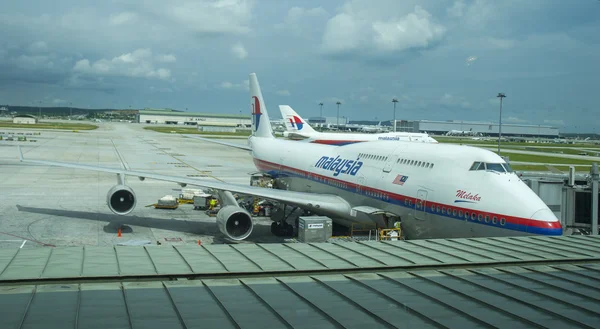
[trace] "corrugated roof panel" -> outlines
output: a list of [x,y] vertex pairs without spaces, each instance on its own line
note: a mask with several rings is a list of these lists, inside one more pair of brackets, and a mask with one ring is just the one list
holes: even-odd
[[120,274],[119,265],[114,247],[107,247],[85,246],[84,248],[84,256],[82,276],[86,277],[95,276],[116,276]]
[[237,328],[230,316],[224,309],[220,302],[214,298],[211,291],[204,285],[202,281],[169,281],[164,284],[187,328],[214,328],[233,329]]
[[324,267],[328,269],[347,268],[357,268],[357,265],[348,260],[344,260],[332,254],[323,251],[308,244],[298,243],[293,243],[289,244],[284,244],[281,246],[291,249],[320,264]]
[[229,245],[224,245],[220,246],[214,245],[206,245],[208,246],[203,246],[206,250],[219,260],[223,265],[229,272],[255,272],[262,271],[259,265],[253,262],[233,248]]
[[311,244],[311,246],[322,251],[335,256],[358,267],[375,267],[386,266],[386,263],[380,261],[376,258],[371,257],[363,254],[352,249],[342,247],[346,244],[339,245],[333,244]]
[[376,249],[383,252],[388,253],[395,256],[400,258],[412,264],[408,266],[417,265],[438,264],[443,263],[435,258],[430,257],[421,253],[412,252],[417,248],[414,246],[401,246],[397,243],[402,243],[401,241],[395,242],[387,242],[365,241],[359,243],[368,247]]
[[181,322],[167,290],[163,288],[162,282],[141,283],[127,283],[123,285],[125,300],[133,328],[155,329],[163,329],[167,328],[172,329],[184,328]]
[[279,244],[257,244],[257,246],[271,253],[281,259],[292,265],[296,270],[314,270],[327,269],[324,265],[308,257],[303,254]]
[[120,272],[121,275],[148,275],[157,274],[156,269],[149,255],[144,247],[138,248],[116,246],[115,249],[117,254]]
[[356,253],[368,258],[375,260],[380,263],[378,266],[381,266],[381,264],[388,266],[406,266],[414,264],[402,258],[397,256],[390,252],[385,252],[379,249],[373,248],[368,245],[361,244],[353,242],[342,242],[340,243],[334,243],[334,245],[338,246],[345,249],[351,250]]
[[195,246],[184,245],[182,246],[173,246],[183,257],[186,262],[192,269],[194,273],[223,273],[227,272],[227,268],[213,255],[203,246],[199,247]]
[[509,261],[518,261],[523,259],[521,257],[502,252],[500,249],[495,250],[483,249],[477,249],[461,241],[459,242],[454,240],[465,240],[463,239],[454,239],[450,240],[440,239],[433,239],[428,241],[432,244],[438,244],[441,248],[445,248],[448,252],[455,250],[462,252],[466,252],[474,254],[480,257],[486,258],[489,260],[486,262]]
[[53,250],[52,248],[36,248],[34,249],[20,249],[10,264],[0,276],[0,279],[6,280],[9,279],[24,279],[39,278],[45,267],[49,256]]
[[[265,328],[285,328],[287,323],[281,319],[273,309],[255,296],[251,290],[246,287],[238,280],[203,280],[203,281],[212,294],[229,314],[234,321],[243,328],[254,328],[258,329]],[[293,307],[293,305],[288,306]]]
[[193,273],[191,266],[187,264],[185,260],[179,253],[175,248],[170,247],[164,248],[157,246],[144,246],[149,255],[159,274],[178,274]]
[[26,315],[21,328],[47,328],[49,320],[55,323],[60,323],[65,328],[74,328],[76,319],[75,315],[78,308],[78,293],[79,285],[62,285],[58,286],[52,285],[43,286],[45,285],[38,286],[34,297],[26,310]]
[[130,329],[128,310],[125,304],[123,292],[121,289],[121,283],[103,283],[101,284],[93,283],[80,285],[80,302],[77,328],[100,329],[104,329],[108,328],[115,329]]
[[54,249],[49,259],[44,271],[41,276],[49,278],[64,277],[79,277],[82,271],[83,259],[83,248],[79,247],[66,247],[68,248]]
[[563,243],[560,241],[544,239],[537,239],[533,237],[526,237],[517,241],[511,240],[512,245],[519,245],[524,244],[528,247],[535,250],[545,250],[552,253],[572,258],[577,257],[600,257],[600,250],[591,250],[581,246],[581,243]]
[[12,261],[13,259],[16,255],[21,249],[15,248],[0,248],[0,277]]
[[285,260],[278,257],[264,249],[254,244],[241,244],[239,245],[231,245],[231,247],[235,249],[261,268],[266,271],[292,271],[296,269]]
[[281,284],[274,278],[257,278],[253,279],[245,279],[239,280],[256,295],[256,297],[268,305],[293,328],[336,328],[336,323],[319,309],[296,294]]
[[6,286],[0,287],[0,328],[19,328],[21,322],[30,302],[36,287],[32,285],[23,285],[21,286]]
[[531,244],[525,243],[521,246],[516,246],[509,240],[501,242],[495,241],[491,239],[482,240],[474,239],[457,239],[452,241],[453,244],[460,244],[477,251],[486,252],[490,254],[505,256],[509,258],[523,260],[532,260],[549,259],[564,258],[565,256],[558,255],[550,251],[536,249],[535,246],[531,249]]

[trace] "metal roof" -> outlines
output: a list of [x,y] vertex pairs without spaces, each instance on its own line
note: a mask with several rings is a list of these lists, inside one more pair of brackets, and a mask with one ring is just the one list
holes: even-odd
[[600,236],[572,236],[552,237],[532,236],[527,237],[454,239],[443,239],[379,242],[364,242],[260,244],[145,246],[119,246],[103,247],[91,246],[23,249],[0,249],[0,283],[32,281],[73,280],[97,278],[149,277],[153,276],[197,278],[245,274],[276,275],[286,273],[315,273],[332,271],[349,273],[353,271],[427,268],[432,269],[462,266],[503,264],[540,263],[555,261],[591,261],[600,259]]
[[600,324],[600,266],[596,264],[562,265],[545,265],[381,272],[354,274],[344,274],[200,280],[4,286],[0,287],[0,304],[2,308],[0,328],[170,328],[462,328],[598,328]]
[[225,118],[244,119],[249,119],[251,115],[227,114],[204,113],[188,112],[176,112],[153,110],[139,110],[139,115],[148,115],[171,116],[195,117]]

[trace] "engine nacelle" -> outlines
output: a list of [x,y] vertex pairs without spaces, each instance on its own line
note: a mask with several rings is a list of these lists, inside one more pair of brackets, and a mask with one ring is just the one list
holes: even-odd
[[109,190],[107,194],[107,204],[110,210],[114,213],[118,215],[124,215],[128,214],[135,208],[137,199],[133,191],[129,186],[123,185],[116,185]]
[[228,205],[219,210],[216,217],[219,230],[230,239],[238,241],[246,239],[251,233],[253,229],[253,225],[252,218],[249,212],[239,206]]
[[283,137],[288,138],[289,136],[289,132],[288,131],[284,131],[283,133]]

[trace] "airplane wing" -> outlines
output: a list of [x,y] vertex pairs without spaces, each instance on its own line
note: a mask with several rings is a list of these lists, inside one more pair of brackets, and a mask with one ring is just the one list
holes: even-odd
[[34,160],[24,159],[20,146],[18,146],[20,161],[26,163],[63,167],[117,174],[123,176],[127,175],[178,183],[187,185],[198,186],[237,193],[256,196],[266,199],[279,202],[309,210],[321,210],[338,213],[350,213],[351,206],[342,198],[336,195],[299,192],[258,187],[189,178],[149,173],[123,169],[109,168],[88,165],[41,160]]
[[222,141],[206,138],[188,134],[182,134],[182,136],[199,140],[223,145],[240,149],[250,151],[252,151],[251,147],[250,147],[246,145],[234,143],[230,143]]

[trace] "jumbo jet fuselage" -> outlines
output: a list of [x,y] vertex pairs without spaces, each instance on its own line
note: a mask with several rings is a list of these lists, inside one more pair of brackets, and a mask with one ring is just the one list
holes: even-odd
[[[419,238],[509,236],[533,234],[554,235],[562,234],[561,224],[543,201],[512,172],[502,172],[505,161],[492,152],[477,148],[457,145],[399,142],[372,142],[335,146],[303,143],[269,138],[250,137],[249,142],[256,167],[261,171],[282,181],[288,190],[339,195],[354,207],[369,207],[378,208],[401,217],[404,232],[409,239]],[[347,225],[353,222],[374,222],[373,216],[343,211],[326,213],[339,223]],[[488,165],[489,170],[470,170],[477,161]]]

